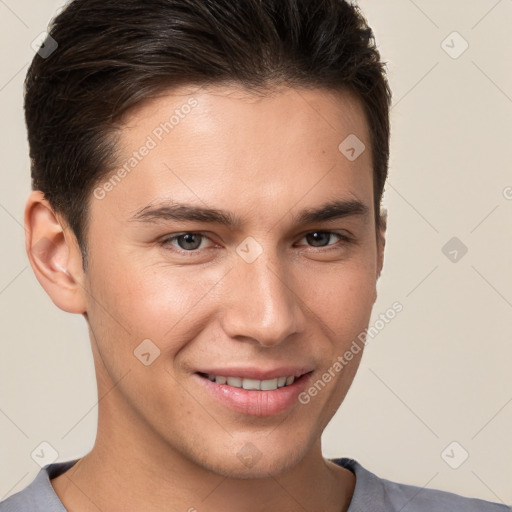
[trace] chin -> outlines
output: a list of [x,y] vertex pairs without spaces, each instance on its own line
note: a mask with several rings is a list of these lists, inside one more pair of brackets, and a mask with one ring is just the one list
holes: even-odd
[[241,464],[237,457],[233,457],[230,463],[225,459],[207,468],[210,471],[225,477],[233,479],[247,480],[254,479],[263,479],[271,477],[277,478],[287,473],[298,461],[285,457],[273,457],[269,460],[264,461],[261,459],[252,466]]
[[214,450],[216,454],[209,452],[216,458],[208,457],[196,462],[207,470],[225,477],[240,479],[256,479],[282,476],[299,463],[306,455],[307,447],[298,441],[288,446],[281,442],[267,438],[251,441],[239,442],[226,449]]

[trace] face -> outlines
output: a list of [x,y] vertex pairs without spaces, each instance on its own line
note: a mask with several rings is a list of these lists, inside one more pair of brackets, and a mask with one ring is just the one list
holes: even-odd
[[[108,399],[100,402],[100,429],[108,427],[131,444],[131,449],[164,460],[172,453],[200,467],[225,475],[249,477],[286,471],[309,454],[342,401],[355,375],[362,351],[340,370],[335,364],[368,325],[381,263],[376,239],[369,132],[361,106],[352,95],[315,90],[279,89],[262,98],[236,88],[218,87],[174,91],[142,104],[127,117],[121,130],[119,166],[113,176],[98,183],[91,198],[88,234],[88,268],[83,277],[87,315],[93,347],[100,396],[112,390]],[[338,146],[349,136],[355,151]]]

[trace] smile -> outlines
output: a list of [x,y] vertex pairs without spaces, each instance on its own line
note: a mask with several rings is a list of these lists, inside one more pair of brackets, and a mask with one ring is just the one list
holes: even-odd
[[298,402],[298,395],[303,392],[313,373],[309,368],[296,368],[290,367],[271,370],[231,368],[203,370],[195,373],[195,377],[203,390],[216,402],[236,413],[251,416],[267,417],[278,414],[297,406]]
[[284,376],[271,379],[261,380],[248,378],[219,376],[208,374],[200,374],[201,376],[206,378],[209,380],[218,384],[226,384],[232,387],[241,388],[247,390],[252,390],[271,391],[288,386],[294,383],[296,377],[292,376]]

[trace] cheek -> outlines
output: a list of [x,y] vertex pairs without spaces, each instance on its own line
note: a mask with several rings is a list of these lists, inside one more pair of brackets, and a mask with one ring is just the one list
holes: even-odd
[[[161,360],[171,361],[189,342],[197,337],[208,322],[208,317],[223,301],[218,296],[218,288],[226,269],[212,268],[199,270],[193,266],[175,267],[160,264],[149,267],[137,264],[128,266],[117,265],[114,269],[111,265],[97,273],[94,293],[103,307],[93,304],[95,324],[100,324],[102,334],[101,339],[110,346],[104,348],[109,354],[109,360],[123,361],[131,366],[134,351],[142,341],[148,339],[152,341],[160,351]],[[110,340],[119,340],[115,344]]]
[[131,330],[143,329],[170,328],[188,313],[201,298],[211,290],[215,283],[222,275],[220,271],[198,270],[191,265],[181,267],[162,264],[149,265],[138,258],[121,254],[114,265],[111,258],[108,262],[99,260],[94,272],[94,294],[101,296],[110,307],[117,312]]
[[320,316],[332,330],[332,333],[346,333],[341,337],[345,339],[347,335],[355,335],[357,330],[365,327],[369,320],[372,307],[376,297],[376,286],[375,267],[370,260],[364,265],[363,254],[361,260],[342,263],[328,273],[321,275],[306,274],[301,283],[302,297],[307,305]]
[[317,326],[319,320],[324,324],[323,333],[326,337],[321,346],[308,347],[314,352],[322,366],[317,378],[327,382],[323,388],[321,381],[316,387],[323,390],[318,394],[322,396],[317,402],[322,425],[326,424],[342,402],[357,372],[364,350],[364,332],[368,326],[375,297],[375,283],[374,268],[371,264],[365,265],[360,261],[342,266],[329,277],[317,282],[323,286],[304,288],[309,294],[308,301],[317,316]]

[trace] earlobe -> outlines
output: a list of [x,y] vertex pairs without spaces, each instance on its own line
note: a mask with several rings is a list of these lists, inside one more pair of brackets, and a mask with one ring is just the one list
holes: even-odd
[[70,229],[65,228],[62,221],[45,198],[41,191],[35,191],[30,194],[26,204],[24,219],[26,232],[25,241],[27,254],[31,265],[37,279],[55,304],[64,311],[83,314],[86,310],[83,283],[84,276],[81,264],[81,254],[76,239]]

